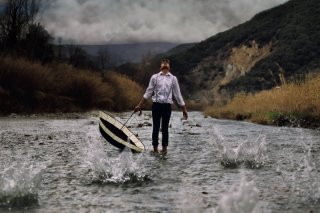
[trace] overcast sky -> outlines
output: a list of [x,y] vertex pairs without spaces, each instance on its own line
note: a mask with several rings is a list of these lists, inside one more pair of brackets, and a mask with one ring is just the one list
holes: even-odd
[[264,10],[271,8],[288,1],[289,0],[49,0],[50,4],[41,18],[41,21],[49,32],[56,37],[62,37],[65,41],[71,39],[80,44],[113,44],[128,43],[151,42],[166,42],[181,43],[198,42],[204,40],[209,37],[238,25],[250,19],[256,14]]

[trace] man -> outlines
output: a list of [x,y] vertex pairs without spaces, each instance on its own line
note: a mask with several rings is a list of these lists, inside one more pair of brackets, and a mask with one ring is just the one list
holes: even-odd
[[146,100],[152,96],[153,103],[152,108],[153,126],[152,141],[153,149],[153,153],[159,153],[158,148],[158,138],[160,126],[160,122],[162,119],[162,153],[166,153],[168,144],[169,136],[168,129],[171,113],[172,95],[172,91],[178,103],[183,109],[183,116],[187,121],[188,115],[187,110],[182,96],[180,90],[177,78],[170,73],[170,67],[168,58],[161,61],[160,72],[155,74],[151,77],[149,85],[143,97],[136,108],[135,106],[134,112],[140,111],[142,107]]

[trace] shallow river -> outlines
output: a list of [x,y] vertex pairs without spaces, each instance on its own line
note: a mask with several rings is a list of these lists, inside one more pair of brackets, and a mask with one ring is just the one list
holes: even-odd
[[[320,212],[320,131],[297,128],[283,128],[252,124],[252,123],[206,118],[199,112],[190,112],[188,121],[181,120],[182,112],[174,112],[170,124],[170,140],[167,154],[150,154],[152,127],[148,124],[152,123],[150,112],[144,112],[142,116],[133,115],[127,125],[147,147],[143,153],[132,153],[127,150],[121,151],[104,141],[99,132],[98,125],[98,117],[93,115],[90,119],[71,119],[67,120],[32,118],[0,118],[0,212],[116,212],[213,212],[217,213],[252,212],[272,213],[277,212]],[[124,122],[129,118],[130,112],[120,114],[113,114],[119,121]]]

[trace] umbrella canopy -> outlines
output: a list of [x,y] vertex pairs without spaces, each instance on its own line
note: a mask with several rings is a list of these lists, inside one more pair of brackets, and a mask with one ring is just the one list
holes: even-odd
[[126,147],[132,148],[131,149],[139,152],[143,150],[145,148],[142,142],[125,126],[117,120],[111,116],[104,112],[100,111],[99,116],[100,120],[99,125],[100,132],[105,139],[113,145],[122,150]]

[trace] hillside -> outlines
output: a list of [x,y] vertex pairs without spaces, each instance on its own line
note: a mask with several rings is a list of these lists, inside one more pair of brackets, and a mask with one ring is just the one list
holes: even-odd
[[110,54],[113,60],[121,61],[126,62],[130,61],[136,63],[142,62],[141,61],[142,57],[146,55],[149,52],[153,54],[159,54],[164,53],[174,47],[178,45],[179,44],[174,43],[162,42],[156,42],[152,43],[148,43],[126,44],[119,44],[97,45],[81,45],[82,48],[88,53],[92,55],[96,55],[99,50],[99,49],[106,48]]
[[285,79],[296,78],[308,72],[311,72],[319,68],[320,50],[320,1],[316,0],[291,0],[286,3],[257,14],[250,20],[231,29],[213,36],[197,44],[191,48],[179,54],[170,56],[172,70],[179,78],[184,89],[188,93],[189,97],[196,97],[205,98],[211,101],[222,94],[233,94],[240,91],[254,92],[272,88],[280,85]]
[[164,53],[158,54],[159,57],[168,57],[172,55],[178,54],[187,50],[191,48],[198,43],[184,43],[186,44],[181,44],[174,47],[170,49]]

